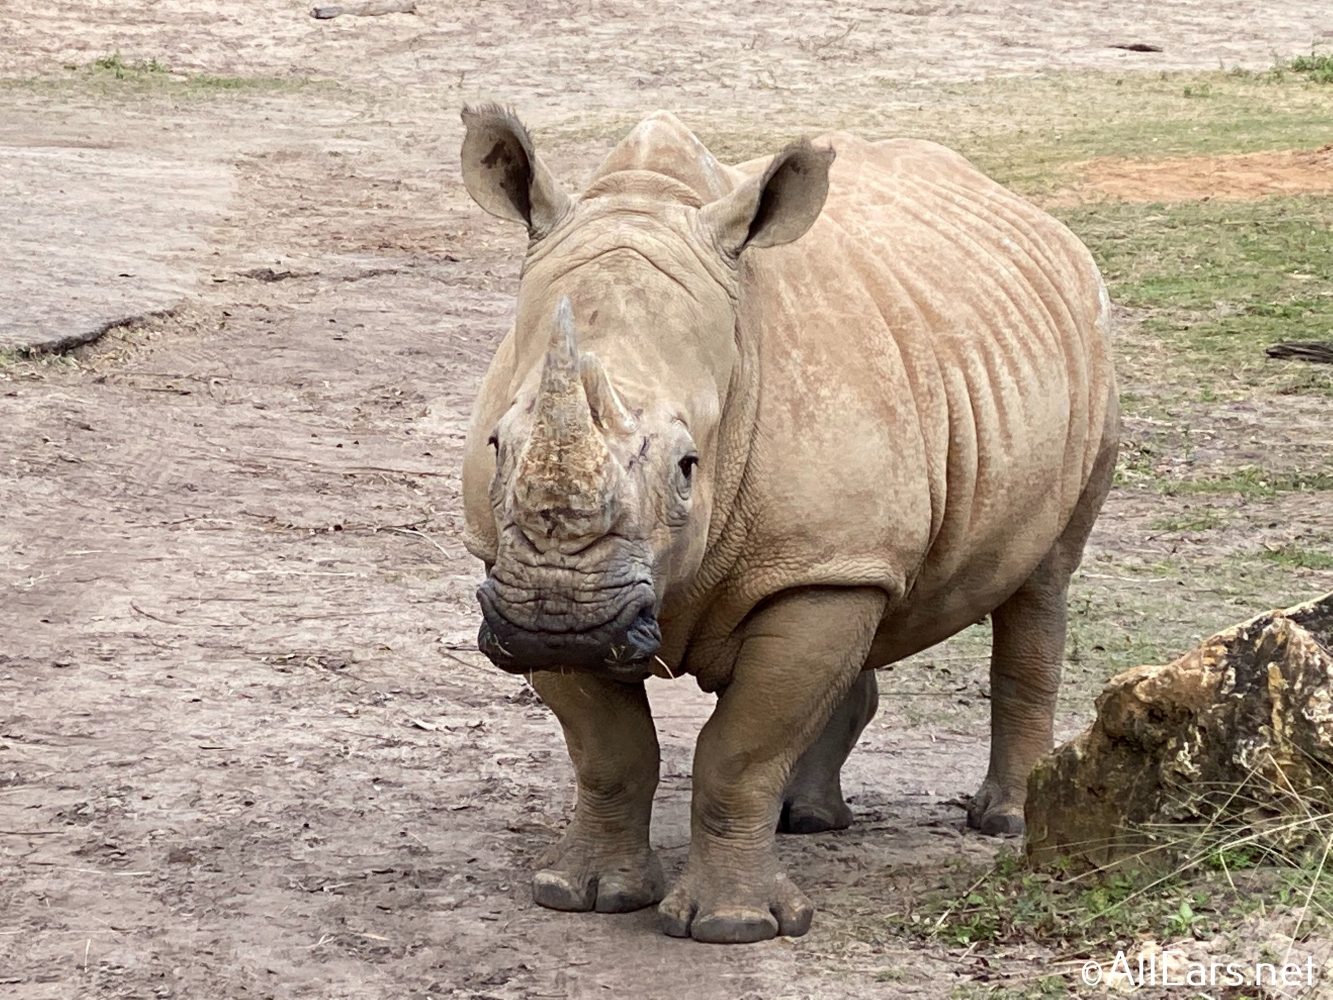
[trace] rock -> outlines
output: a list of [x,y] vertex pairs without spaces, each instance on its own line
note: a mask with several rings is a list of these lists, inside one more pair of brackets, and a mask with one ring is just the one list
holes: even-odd
[[[1167,666],[1138,666],[1111,679],[1097,700],[1097,717],[1090,728],[1040,761],[1030,778],[1026,809],[1028,857],[1038,866],[1064,859],[1078,869],[1133,861],[1153,866],[1178,858],[1171,845],[1193,842],[1200,827],[1333,812],[1333,597],[1332,593],[1298,607],[1266,613],[1215,635]],[[1308,823],[1272,825],[1263,845],[1296,849],[1320,831]],[[1271,837],[1286,837],[1287,843],[1275,846]]]

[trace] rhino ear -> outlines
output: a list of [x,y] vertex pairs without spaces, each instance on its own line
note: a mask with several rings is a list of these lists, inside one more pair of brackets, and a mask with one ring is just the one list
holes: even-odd
[[513,112],[493,104],[463,108],[462,117],[466,131],[461,153],[463,179],[469,194],[484,210],[498,217],[524,223],[534,239],[549,233],[569,209],[570,200],[534,152],[531,139],[526,129]]
[[829,169],[836,155],[831,148],[818,149],[806,140],[791,145],[776,155],[762,175],[747,181],[734,192],[703,207],[700,218],[723,251],[734,256],[749,247],[768,247],[792,242],[804,234],[819,215],[827,195]]

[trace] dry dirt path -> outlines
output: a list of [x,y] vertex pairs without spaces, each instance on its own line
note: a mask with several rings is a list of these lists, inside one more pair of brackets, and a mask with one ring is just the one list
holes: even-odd
[[[520,237],[471,210],[456,183],[457,103],[479,95],[515,99],[540,123],[616,109],[669,106],[808,114],[882,86],[888,100],[929,100],[929,81],[1064,66],[1111,67],[1144,58],[1104,47],[1108,41],[1163,41],[1154,66],[1266,65],[1271,51],[1304,49],[1330,29],[1322,3],[1124,4],[1061,4],[811,4],[797,21],[772,4],[590,5],[581,3],[422,5],[420,16],[310,22],[301,3],[228,5],[83,3],[78,11],[19,0],[0,11],[8,73],[43,74],[114,51],[188,72],[335,77],[350,86],[187,97],[170,88],[120,94],[56,84],[5,89],[0,141],[57,147],[74,142],[224,166],[233,181],[195,291],[175,314],[113,336],[79,360],[0,368],[0,993],[17,997],[759,997],[942,996],[983,967],[961,954],[894,941],[877,913],[894,905],[894,886],[991,853],[995,845],[963,833],[955,796],[976,786],[986,753],[974,720],[929,726],[891,702],[858,751],[849,782],[859,826],[845,835],[783,839],[782,854],[821,909],[810,937],[722,951],[657,937],[651,912],[614,918],[541,912],[528,902],[527,869],[567,817],[571,779],[556,725],[520,683],[485,667],[473,652],[475,567],[458,545],[458,452],[472,392],[511,307]],[[653,683],[666,757],[654,837],[670,867],[684,859],[691,740],[710,705],[690,686]],[[589,169],[597,152],[568,146],[551,157],[569,177]]]

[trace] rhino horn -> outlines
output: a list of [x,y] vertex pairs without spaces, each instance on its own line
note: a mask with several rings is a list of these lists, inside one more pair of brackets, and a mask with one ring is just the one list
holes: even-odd
[[592,353],[584,353],[579,360],[581,380],[595,421],[605,429],[624,434],[632,433],[637,423],[636,418],[624,404],[599,358]]
[[577,338],[570,299],[565,295],[558,303],[543,367],[540,394],[542,398],[549,396],[561,396],[569,393],[578,370]]
[[595,424],[580,361],[570,300],[565,296],[558,305],[539,384],[531,433],[518,463],[514,496],[517,520],[533,540],[561,535],[585,537],[609,531],[618,479],[618,468]]

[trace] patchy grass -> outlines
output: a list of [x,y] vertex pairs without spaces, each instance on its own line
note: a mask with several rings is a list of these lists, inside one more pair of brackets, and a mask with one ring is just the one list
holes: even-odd
[[[958,147],[995,178],[1028,195],[1045,196],[1069,183],[1079,164],[1098,157],[1157,159],[1180,156],[1228,154],[1321,147],[1333,132],[1333,111],[1325,91],[1301,76],[1267,77],[1235,72],[1074,76],[1054,78],[1019,97],[1010,122],[1016,130],[963,138]],[[1046,107],[1028,107],[1028,101],[1045,100]]]
[[1182,931],[1218,932],[1221,916],[1242,899],[1220,892],[1222,879],[1205,877],[1193,886],[1176,876],[1147,893],[1143,881],[1124,871],[1075,876],[1032,871],[1021,856],[1003,849],[992,866],[960,892],[954,885],[907,900],[904,909],[887,917],[895,931],[956,946],[1034,943],[1066,949],[1082,949],[1098,942],[1136,937],[1150,932],[1160,936],[1179,936]]
[[127,63],[118,52],[94,59],[89,68],[94,72],[108,74],[118,80],[135,80],[155,75],[168,73],[167,68],[153,59]]
[[1238,468],[1217,475],[1193,479],[1168,480],[1160,482],[1159,489],[1168,496],[1214,494],[1236,495],[1245,498],[1270,498],[1286,492],[1320,492],[1333,490],[1333,471],[1297,472],[1274,472],[1251,466]]
[[[872,138],[907,136],[927,138],[953,146],[998,180],[1028,194],[1040,195],[1065,185],[1077,164],[1101,156],[1160,158],[1170,156],[1317,148],[1333,133],[1333,112],[1327,91],[1300,73],[1264,74],[1219,71],[1210,73],[1055,73],[1038,77],[1012,77],[949,85],[932,83],[928,94],[885,80],[883,92],[868,88],[865,103],[822,109],[817,118],[797,114],[759,119],[718,115],[712,106],[676,108],[683,120],[718,157],[732,163],[772,153],[795,138],[846,128]],[[642,117],[638,112],[583,112],[533,130],[539,147],[608,149]]]
[[[95,81],[108,79],[144,86],[160,85],[196,92],[286,89],[305,82],[272,77],[224,76],[208,74],[175,73],[155,59],[127,62],[119,52],[96,59],[83,71]],[[66,67],[79,72],[79,66]]]
[[[1065,864],[1044,871],[1032,870],[1022,856],[1003,849],[988,869],[959,866],[930,888],[899,891],[899,908],[884,919],[892,933],[1000,959],[1043,953],[1047,969],[1067,968],[1073,978],[1089,956],[1109,960],[1116,948],[1129,953],[1165,942],[1188,949],[1192,942],[1207,942],[1206,955],[1217,955],[1220,947],[1249,962],[1266,958],[1267,942],[1249,937],[1241,928],[1265,925],[1279,930],[1277,941],[1302,941],[1333,929],[1333,873],[1330,869],[1329,815],[1324,804],[1302,799],[1290,814],[1248,810],[1245,818],[1198,827],[1174,826],[1159,833],[1167,865],[1148,860],[1089,872],[1074,872]],[[1039,996],[1052,987],[1045,976],[1002,995]]]
[[1197,533],[1209,531],[1227,524],[1228,520],[1217,511],[1209,509],[1193,509],[1155,519],[1150,524],[1152,530],[1173,533]]
[[1326,276],[1333,273],[1333,197],[1284,197],[1245,202],[1192,202],[1167,205],[1102,204],[1063,212],[1065,221],[1083,238],[1099,261],[1115,300],[1139,313],[1142,332],[1160,340],[1165,349],[1158,361],[1162,374],[1192,398],[1218,397],[1296,377],[1281,387],[1285,392],[1326,391],[1333,379],[1298,362],[1268,360],[1263,349],[1277,341],[1333,338],[1333,289]]
[[1308,55],[1299,56],[1289,61],[1278,70],[1284,69],[1304,76],[1313,82],[1321,84],[1333,84],[1333,54],[1318,54],[1313,52]]
[[1262,550],[1261,557],[1286,568],[1325,571],[1333,571],[1333,543],[1326,543],[1319,547],[1300,545],[1293,543],[1276,548]]
[[0,89],[17,89],[41,92],[83,90],[102,96],[143,97],[162,95],[174,97],[203,97],[220,93],[252,92],[257,93],[284,92],[317,87],[333,87],[333,83],[304,77],[226,76],[177,72],[154,58],[128,59],[117,51],[97,58],[85,65],[68,64],[63,67],[65,73],[26,79],[0,79]]
[[[1204,841],[1179,865],[1156,877],[1126,869],[1078,874],[1032,871],[1021,856],[1005,851],[974,882],[927,891],[904,900],[903,908],[886,918],[895,932],[956,946],[1034,944],[1079,953],[1109,941],[1140,940],[1147,936],[1167,940],[1212,938],[1235,926],[1240,918],[1268,906],[1298,910],[1310,902],[1301,922],[1306,929],[1329,926],[1333,916],[1333,872],[1328,871],[1323,848],[1287,855],[1259,845],[1255,834],[1230,830],[1215,841]],[[960,869],[959,877],[972,872]]]

